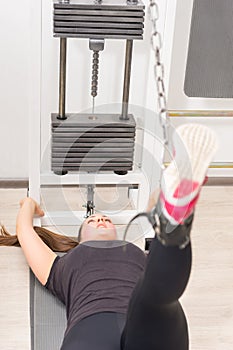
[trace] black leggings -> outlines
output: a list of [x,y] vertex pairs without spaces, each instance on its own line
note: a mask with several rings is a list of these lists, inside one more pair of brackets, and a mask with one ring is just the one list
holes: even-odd
[[156,239],[152,242],[146,268],[143,277],[139,282],[132,295],[129,306],[126,325],[122,335],[121,350],[137,350],[141,349],[152,350],[186,350],[189,348],[188,343],[188,331],[186,319],[182,308],[178,300],[183,293],[185,289],[189,279],[191,268],[191,247],[190,243],[184,250],[177,247],[164,247]]
[[191,268],[191,246],[189,243],[183,250],[176,247],[165,247],[155,238],[150,246],[150,250],[145,271],[143,276],[137,285],[132,295],[129,305],[127,316],[115,313],[99,313],[86,318],[73,327],[66,337],[63,343],[62,350],[140,350],[144,349],[149,350],[188,350],[188,331],[186,319],[181,306],[178,300],[184,291],[188,282]]

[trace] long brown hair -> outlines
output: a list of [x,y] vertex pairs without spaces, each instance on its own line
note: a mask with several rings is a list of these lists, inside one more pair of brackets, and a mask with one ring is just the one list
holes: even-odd
[[[34,229],[38,235],[49,248],[56,252],[67,252],[75,247],[79,244],[79,242],[81,231],[82,226],[80,227],[79,234],[77,239],[55,233],[47,229],[40,227],[35,226]],[[0,225],[0,246],[13,246],[20,247],[20,244],[18,240],[17,235],[11,235],[6,229],[3,225]]]

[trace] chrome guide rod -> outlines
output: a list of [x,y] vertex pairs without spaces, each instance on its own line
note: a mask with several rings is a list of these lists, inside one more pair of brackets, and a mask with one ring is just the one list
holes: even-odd
[[66,88],[66,63],[67,43],[67,39],[65,38],[60,38],[60,67],[59,86],[59,114],[58,119],[63,120],[67,119],[66,118],[65,113],[65,108]]
[[94,114],[95,110],[95,97],[93,97],[92,100],[92,114]]
[[87,185],[87,197],[86,214],[86,218],[93,214],[94,214],[94,207],[95,209],[94,202],[94,185]]
[[124,120],[128,120],[128,113],[129,93],[130,84],[131,68],[132,58],[133,44],[133,40],[127,40],[126,43],[125,65],[124,81],[123,92],[122,111],[120,119]]

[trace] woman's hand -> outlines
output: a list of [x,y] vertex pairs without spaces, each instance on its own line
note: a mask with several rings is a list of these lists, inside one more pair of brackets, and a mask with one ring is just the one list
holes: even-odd
[[44,216],[44,212],[41,208],[40,206],[36,201],[29,197],[26,197],[20,201],[20,208],[22,209],[24,207],[29,206],[32,210],[34,216],[36,216],[40,217]]
[[43,285],[45,285],[47,280],[53,263],[56,257],[56,255],[40,238],[35,231],[33,225],[33,217],[38,216],[40,217],[44,215],[44,213],[40,206],[36,201],[31,198],[25,198],[20,201],[20,207],[16,223],[16,233],[19,241],[29,265],[36,276]]

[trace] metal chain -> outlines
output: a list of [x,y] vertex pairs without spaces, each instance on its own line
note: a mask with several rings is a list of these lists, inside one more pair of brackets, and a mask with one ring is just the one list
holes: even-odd
[[152,48],[155,53],[155,58],[154,73],[156,82],[158,97],[157,96],[158,102],[158,111],[160,124],[162,128],[163,134],[163,138],[161,158],[161,169],[160,182],[163,175],[163,172],[165,168],[165,151],[169,144],[169,131],[170,123],[167,108],[167,103],[165,90],[164,77],[164,66],[161,60],[161,54],[162,42],[161,35],[157,29],[157,24],[159,17],[159,13],[158,6],[155,0],[150,0],[150,8],[149,6],[150,14],[150,18],[153,26],[151,38],[151,42]]
[[[157,22],[159,17],[158,6],[155,0],[150,0],[150,16],[153,28],[151,38],[151,42],[152,48],[155,53],[155,59],[154,72],[156,83],[158,95],[158,109],[160,125],[161,125],[163,133],[163,138],[161,160],[160,187],[165,167],[165,151],[169,144],[169,131],[170,123],[167,110],[167,104],[165,91],[164,76],[164,67],[161,61],[161,51],[162,43],[161,36],[157,29]],[[160,222],[157,210],[157,204],[150,212],[143,212],[138,214],[132,218],[126,227],[124,234],[124,240],[126,240],[126,235],[130,226],[134,220],[140,217],[146,217],[151,224],[157,236],[160,237]]]

